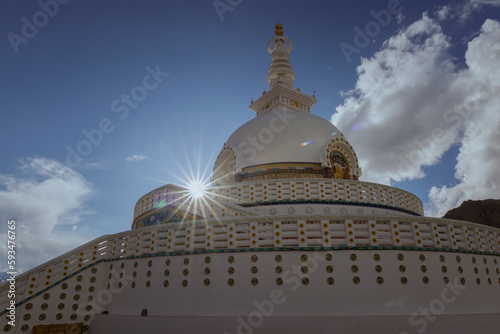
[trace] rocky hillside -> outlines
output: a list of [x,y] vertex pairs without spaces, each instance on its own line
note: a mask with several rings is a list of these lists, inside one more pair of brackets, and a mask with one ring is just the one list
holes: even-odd
[[492,198],[487,200],[469,200],[464,202],[457,208],[451,210],[446,213],[443,218],[462,220],[496,227],[500,229],[500,199],[496,200]]

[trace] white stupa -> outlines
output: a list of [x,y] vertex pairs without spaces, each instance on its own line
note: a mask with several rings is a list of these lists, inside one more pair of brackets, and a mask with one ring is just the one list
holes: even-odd
[[[9,309],[8,284],[0,286],[0,304],[2,308],[3,332],[15,333],[298,333],[497,333],[500,325],[500,229],[461,221],[424,217],[422,203],[415,195],[393,187],[360,181],[361,171],[353,146],[332,123],[310,113],[316,99],[294,88],[295,76],[289,59],[292,43],[279,24],[267,47],[272,59],[268,79],[270,89],[249,106],[257,115],[233,133],[224,145],[215,163],[211,187],[204,189],[165,185],[143,196],[136,204],[131,230],[112,235],[105,235],[17,277],[15,306]],[[13,313],[16,326],[8,324]]]

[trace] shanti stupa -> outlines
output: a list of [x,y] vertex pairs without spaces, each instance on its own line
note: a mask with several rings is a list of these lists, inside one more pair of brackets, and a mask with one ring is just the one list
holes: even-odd
[[98,238],[17,277],[15,307],[9,307],[9,283],[1,285],[2,332],[14,333],[358,333],[497,333],[500,327],[500,229],[461,221],[424,217],[422,202],[409,192],[389,186],[359,181],[362,171],[353,147],[334,124],[310,113],[316,99],[294,87],[295,77],[289,58],[293,45],[279,24],[266,47],[272,59],[268,76],[269,90],[249,105],[257,116],[239,128],[227,140],[215,162],[210,188],[195,184],[189,188],[169,184],[147,193],[136,203],[131,230]]

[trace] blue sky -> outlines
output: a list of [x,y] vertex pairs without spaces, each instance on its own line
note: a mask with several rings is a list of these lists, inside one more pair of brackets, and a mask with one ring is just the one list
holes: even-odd
[[[394,185],[420,196],[429,214],[439,215],[468,198],[498,198],[498,172],[500,131],[489,131],[500,126],[497,94],[500,57],[500,0],[433,1],[262,1],[237,0],[203,1],[86,1],[50,0],[35,2],[7,0],[0,3],[1,60],[0,103],[0,144],[2,155],[0,167],[0,219],[17,218],[19,228],[20,267],[25,270],[101,235],[130,229],[134,203],[144,194],[167,183],[178,183],[188,165],[209,172],[225,140],[241,125],[255,116],[248,106],[252,97],[257,99],[268,86],[266,80],[270,58],[265,48],[278,20],[294,43],[291,60],[296,76],[295,85],[308,95],[315,91],[318,102],[312,112],[335,123],[357,150],[365,180]],[[464,112],[446,112],[455,106],[472,106]],[[7,224],[1,224],[0,233],[4,237]],[[69,151],[86,153],[68,157]]]

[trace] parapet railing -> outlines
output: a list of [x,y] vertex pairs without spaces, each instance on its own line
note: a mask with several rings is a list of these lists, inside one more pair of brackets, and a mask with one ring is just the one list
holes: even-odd
[[[286,179],[280,180],[248,181],[210,188],[206,190],[223,201],[239,204],[246,204],[257,203],[261,204],[272,203],[281,203],[301,201],[326,201],[360,203],[369,204],[412,212],[424,216],[423,204],[418,197],[406,191],[394,187],[361,181],[328,179]],[[156,189],[145,195],[137,202],[134,212],[134,219],[143,214],[158,207],[162,203],[171,203],[184,194],[179,192],[178,187],[173,185],[167,185]],[[214,206],[215,214],[219,214],[218,208]]]
[[[462,221],[412,216],[403,216],[399,217],[314,215],[293,217],[287,216],[242,217],[233,219],[194,221],[153,226],[103,236],[56,258],[16,277],[17,301],[21,301],[96,261],[125,258],[132,256],[178,252],[219,251],[231,249],[238,250],[263,250],[275,247],[323,247],[332,249],[346,247],[412,247],[422,249],[445,251],[470,251],[500,254],[500,229]],[[9,284],[5,282],[0,288],[0,310],[6,309]]]

